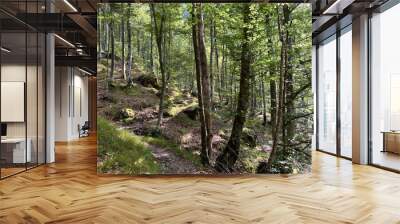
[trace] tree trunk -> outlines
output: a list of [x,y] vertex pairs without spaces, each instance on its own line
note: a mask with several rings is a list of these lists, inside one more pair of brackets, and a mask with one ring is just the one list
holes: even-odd
[[278,152],[278,146],[280,129],[282,132],[282,139],[284,139],[283,120],[285,113],[284,107],[285,97],[285,91],[286,87],[285,80],[285,76],[287,61],[287,43],[285,35],[283,31],[281,18],[280,17],[280,8],[282,7],[277,7],[278,23],[278,28],[281,45],[280,63],[279,74],[279,87],[278,104],[276,117],[276,121],[273,125],[273,143],[271,152],[269,157],[267,163],[260,163],[256,171],[262,173],[272,172],[273,165],[275,162]]
[[[227,144],[222,153],[218,156],[215,167],[218,171],[223,172],[229,172],[233,171],[234,166],[238,158],[240,151],[240,141],[244,124],[245,123],[249,100],[249,82],[251,78],[250,70],[251,58],[250,39],[248,27],[244,25],[243,30],[243,37],[241,59],[240,86],[238,101],[237,111],[235,116],[230,138]],[[247,25],[250,21],[250,8],[249,4],[245,4],[243,8],[243,23]]]
[[130,21],[130,16],[131,4],[128,4],[128,18],[126,21],[127,32],[128,36],[128,41],[127,39],[128,45],[128,58],[127,67],[126,69],[128,85],[131,86],[132,86],[133,82],[132,75],[132,65],[133,61],[132,46],[132,31]]
[[225,73],[226,75],[225,69],[226,71],[225,60],[226,60],[225,57],[225,44],[223,44],[222,49],[222,56],[221,73],[221,81],[220,79],[221,83],[220,84],[221,98],[220,102],[222,102],[224,100],[225,92]]
[[197,4],[193,2],[192,7],[192,32],[193,46],[195,58],[195,63],[197,87],[198,104],[200,109],[199,113],[201,128],[201,154],[200,154],[202,165],[209,165],[209,159],[207,147],[207,131],[205,123],[205,119],[203,99],[202,77],[200,54],[198,44],[198,37],[197,39],[198,32],[198,28],[196,24],[197,10]]
[[112,79],[113,81],[113,77],[115,66],[115,41],[114,37],[113,22],[111,22],[110,29],[110,35],[111,41],[110,39],[111,49],[111,64],[109,76],[109,84],[111,84]]
[[276,81],[272,79],[271,79],[269,83],[270,85],[270,110],[271,118],[270,122],[273,127],[276,127],[274,126],[276,123],[277,105],[277,98]]
[[287,59],[286,80],[285,82],[287,86],[286,91],[286,103],[285,101],[286,115],[284,121],[284,126],[286,130],[286,137],[284,145],[289,145],[291,140],[293,139],[295,131],[295,126],[293,120],[289,117],[296,113],[295,112],[294,101],[295,100],[293,94],[294,90],[293,83],[292,62],[293,59],[290,53],[290,51],[292,47],[292,38],[288,37],[288,47]]
[[262,100],[263,110],[263,126],[266,126],[267,124],[266,106],[265,87],[265,74],[264,72],[262,76],[261,87]]
[[252,83],[251,88],[251,103],[250,112],[250,116],[254,117],[256,112],[255,109],[256,111],[256,84],[255,77],[256,76],[252,75],[251,82]]
[[204,33],[205,35],[202,8],[202,4],[200,3],[198,7],[199,11],[197,15],[198,36],[197,34],[198,42],[198,47],[201,65],[202,79],[203,101],[204,107],[205,121],[207,132],[207,145],[208,155],[210,155],[212,148],[212,137],[213,137],[211,125],[212,125],[211,118],[211,103],[210,82],[210,78],[208,74],[207,62],[206,53],[206,49],[204,41]]
[[122,53],[121,51],[122,57],[121,55],[122,63],[122,71],[124,79],[125,80],[127,80],[126,74],[126,70],[125,55],[125,26],[124,21],[121,17],[121,47]]
[[217,84],[215,85],[217,89],[218,93],[219,104],[220,103],[222,102],[221,93],[221,85],[220,87],[221,79],[221,73],[219,63],[219,53],[218,49],[217,38],[216,25],[214,23],[214,42],[215,48],[214,46],[215,56],[216,63],[217,79]]
[[154,74],[154,65],[153,48],[153,34],[154,30],[153,25],[153,19],[155,18],[151,17],[151,24],[150,41],[150,66],[151,74]]
[[211,21],[210,30],[210,63],[209,67],[210,75],[210,98],[211,108],[213,108],[213,98],[214,86],[213,67],[213,63],[214,45],[214,33],[213,29],[214,23],[215,22]]
[[158,27],[156,15],[155,8],[154,4],[151,4],[151,9],[153,17],[155,32],[156,39],[159,56],[159,61],[162,79],[162,85],[160,98],[159,109],[157,124],[158,127],[162,127],[161,126],[163,114],[164,101],[164,97],[166,89],[166,78],[164,60],[164,52],[162,48],[163,43],[162,43],[164,38],[163,37],[164,30],[165,16],[164,12],[161,13],[160,23],[160,27]]

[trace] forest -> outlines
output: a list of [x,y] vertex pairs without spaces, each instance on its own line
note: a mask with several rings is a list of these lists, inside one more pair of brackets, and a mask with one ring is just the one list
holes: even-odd
[[309,4],[229,3],[106,3],[98,6],[98,94],[98,172],[113,174],[200,174],[283,173],[287,174],[309,172],[311,163],[311,142],[313,126],[313,99],[311,83],[311,8]]

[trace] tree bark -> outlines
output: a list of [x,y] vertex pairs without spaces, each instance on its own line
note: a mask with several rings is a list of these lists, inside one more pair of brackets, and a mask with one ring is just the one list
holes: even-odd
[[197,34],[198,42],[198,47],[201,65],[202,79],[203,100],[204,108],[205,122],[207,133],[207,143],[208,157],[212,150],[212,140],[213,136],[212,132],[211,109],[211,103],[210,82],[210,78],[208,72],[206,50],[204,39],[204,33],[205,35],[204,27],[202,7],[202,3],[199,4],[197,16],[198,36]]
[[213,64],[213,62],[214,46],[214,28],[213,30],[214,24],[213,20],[211,21],[210,30],[210,63],[209,67],[210,75],[210,97],[211,109],[213,106],[213,101],[214,83]]
[[124,79],[125,80],[127,80],[126,74],[126,70],[125,55],[125,25],[124,20],[125,19],[121,18],[121,47],[122,53],[121,51],[122,57],[121,55],[122,63],[122,71]]
[[201,154],[200,154],[202,165],[209,165],[209,159],[207,147],[207,131],[205,123],[205,119],[203,99],[202,77],[202,71],[199,48],[198,45],[198,28],[196,24],[197,13],[197,4],[193,2],[192,7],[192,32],[193,46],[195,58],[195,64],[197,87],[198,104],[200,109],[199,113],[201,128]]
[[[234,166],[238,158],[240,151],[240,141],[244,124],[245,123],[249,100],[249,82],[251,78],[250,69],[251,60],[250,39],[249,31],[247,26],[243,26],[243,37],[241,59],[240,86],[238,101],[237,111],[235,116],[230,138],[226,146],[223,151],[218,157],[216,162],[215,167],[219,172],[229,172],[233,171]],[[243,23],[247,25],[250,21],[250,8],[249,4],[245,4],[243,8]]]
[[159,56],[159,61],[162,79],[162,85],[160,97],[159,110],[157,122],[157,127],[161,127],[162,120],[163,114],[164,101],[164,97],[166,89],[166,78],[164,60],[164,52],[162,48],[163,42],[163,36],[165,19],[165,15],[163,11],[161,14],[160,23],[160,27],[158,27],[155,9],[155,7],[153,3],[151,5],[151,9],[153,17],[154,26],[157,45]]
[[277,105],[277,98],[276,81],[272,79],[271,79],[269,83],[270,87],[270,113],[271,115],[270,122],[274,129],[276,123]]
[[278,89],[279,91],[278,100],[278,104],[276,117],[276,121],[273,125],[273,143],[271,152],[269,157],[267,163],[260,163],[257,169],[257,172],[263,173],[272,172],[272,167],[276,159],[278,150],[280,129],[282,132],[282,139],[284,138],[283,121],[285,110],[284,111],[285,93],[286,86],[285,81],[285,76],[287,61],[287,43],[285,34],[283,30],[281,18],[280,13],[280,6],[277,7],[279,37],[281,44],[280,62],[279,73],[279,85]]
[[112,79],[113,81],[113,77],[115,66],[115,44],[114,33],[113,22],[111,22],[110,29],[110,33],[111,55],[111,64],[109,76],[109,84],[111,84]]
[[265,93],[266,95],[265,88],[265,74],[264,72],[262,76],[261,87],[262,100],[263,110],[263,126],[266,126],[267,124],[267,118],[266,111],[267,109],[266,104],[266,100]]
[[126,21],[127,33],[128,41],[127,39],[128,45],[128,59],[126,71],[127,75],[126,73],[128,84],[130,86],[132,86],[133,82],[132,75],[132,65],[133,61],[132,46],[132,33],[130,21],[130,16],[131,4],[128,4],[128,18]]
[[153,19],[154,19],[151,15],[151,24],[150,41],[150,64],[151,74],[154,74],[154,64],[153,47],[153,34],[154,30],[153,25]]

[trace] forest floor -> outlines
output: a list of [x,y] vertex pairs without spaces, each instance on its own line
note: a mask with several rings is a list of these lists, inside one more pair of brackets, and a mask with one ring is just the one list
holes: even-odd
[[[193,96],[189,91],[179,89],[171,84],[167,90],[165,101],[164,117],[160,128],[156,126],[158,113],[159,95],[157,85],[151,81],[144,81],[137,78],[149,76],[138,70],[133,70],[134,84],[128,87],[121,74],[120,68],[117,67],[115,77],[110,87],[106,86],[106,73],[105,66],[98,64],[98,115],[114,125],[116,129],[125,131],[141,141],[152,154],[153,161],[158,167],[157,172],[164,174],[205,174],[216,173],[212,166],[206,167],[200,163],[200,123],[196,116],[197,97]],[[246,133],[239,160],[237,164],[237,173],[249,172],[254,173],[256,168],[254,164],[267,159],[270,148],[268,130],[258,122],[250,121],[251,128],[244,128]],[[210,157],[211,166],[228,140],[233,116],[226,116],[222,110],[213,112],[212,126],[213,134],[212,144],[213,148]],[[122,173],[123,167],[113,166],[101,168],[102,172],[113,173]],[[107,163],[106,159],[110,156],[99,155],[100,164],[105,167]]]

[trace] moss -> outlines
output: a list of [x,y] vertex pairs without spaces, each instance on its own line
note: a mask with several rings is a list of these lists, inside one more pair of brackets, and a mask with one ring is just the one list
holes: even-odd
[[160,167],[151,152],[143,142],[141,138],[126,131],[117,129],[113,124],[103,118],[99,117],[98,120],[98,154],[100,161],[98,168],[98,172],[120,172],[132,175],[137,174],[143,174],[147,173],[151,174],[160,172]]
[[191,107],[195,107],[197,106],[197,102],[193,102],[189,104],[169,104],[174,106],[169,107],[167,110],[167,111],[170,115],[174,117],[175,116],[184,110]]

